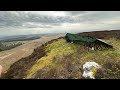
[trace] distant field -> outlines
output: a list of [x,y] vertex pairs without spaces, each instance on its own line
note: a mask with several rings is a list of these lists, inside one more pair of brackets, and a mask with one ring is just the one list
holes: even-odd
[[2,51],[9,50],[13,48],[17,47],[23,44],[24,43],[18,42],[0,42],[0,53]]
[[17,36],[10,36],[4,37],[0,39],[1,42],[7,42],[20,41],[25,41],[38,39],[41,37],[38,35],[19,35]]

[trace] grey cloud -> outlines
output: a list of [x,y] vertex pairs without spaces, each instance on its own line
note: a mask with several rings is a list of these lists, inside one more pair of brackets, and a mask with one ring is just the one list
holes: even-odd
[[[41,15],[34,13],[27,12],[29,13],[27,13],[23,11],[0,11],[0,27],[14,27],[23,26],[29,28],[38,28],[36,27],[43,28],[52,28],[52,26],[59,26],[65,23],[91,23],[96,24],[94,23],[103,24],[105,23],[103,21],[110,19],[114,17],[118,17],[120,16],[120,12],[101,11],[63,11],[68,14],[65,16],[52,16],[48,14],[49,15]],[[30,22],[35,24],[34,25],[23,25],[25,24],[23,23],[28,23]],[[39,24],[41,25],[36,25]]]
[[[82,16],[78,16],[74,17],[77,19],[74,19],[74,23],[89,23],[93,24],[91,23],[96,24],[94,23],[99,24],[105,24],[104,21],[111,20],[113,19],[111,18],[120,17],[119,14],[120,16],[120,12],[115,12],[105,11],[107,12],[103,11],[98,11],[100,12],[96,11],[98,12],[94,11],[90,12],[89,10],[90,13],[84,14]],[[114,20],[116,20],[115,18]]]
[[78,15],[87,13],[87,11],[66,11],[66,13],[67,13],[74,16],[74,15]]
[[18,12],[11,12],[5,11],[1,11],[0,14],[0,26],[4,26],[2,25],[7,26],[20,26],[24,23],[27,22],[40,23],[42,26],[43,24],[50,25],[59,25],[63,23],[67,23],[66,22],[68,23],[74,21],[68,16],[63,17],[61,16],[55,16],[57,17],[53,16],[51,16],[47,15],[49,16],[35,14],[33,13]]

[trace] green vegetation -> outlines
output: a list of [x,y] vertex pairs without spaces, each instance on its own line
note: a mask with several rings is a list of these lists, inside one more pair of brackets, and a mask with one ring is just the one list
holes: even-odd
[[[105,49],[101,50],[89,51],[88,50],[86,47],[79,43],[77,44],[73,43],[69,43],[64,40],[65,39],[59,39],[54,41],[53,40],[51,44],[49,41],[46,45],[42,45],[42,46],[34,50],[33,54],[28,57],[24,58],[12,65],[11,67],[4,78],[22,78],[27,79],[31,78],[38,79],[83,79],[82,74],[83,73],[82,68],[83,64],[85,64],[85,62],[91,62],[89,61],[95,62],[102,66],[103,67],[97,70],[92,70],[95,72],[94,75],[96,79],[116,79],[120,78],[120,40],[113,38],[109,38],[111,39],[104,40],[104,41],[113,46],[114,49]],[[13,73],[14,71],[14,75]]]
[[18,43],[14,44],[16,43],[7,44],[0,42],[0,51],[3,51],[11,49],[16,47],[22,45],[22,43]]
[[[30,70],[28,70],[26,79],[27,78],[48,78],[46,79],[55,78],[62,78],[66,79],[68,78],[79,79],[83,78],[82,75],[82,66],[85,62],[94,61],[103,66],[109,63],[110,62],[114,63],[115,61],[116,63],[120,62],[120,51],[119,53],[120,45],[120,40],[113,39],[105,40],[108,44],[110,44],[114,46],[114,49],[106,49],[99,51],[100,50],[91,51],[85,50],[87,49],[83,46],[78,44],[70,43],[69,43],[62,39],[61,39],[57,41],[47,45],[46,48],[47,55],[43,57],[38,60],[37,60],[36,64],[33,65]],[[112,70],[111,73],[114,73]],[[98,73],[97,70],[96,73]],[[105,72],[107,72],[106,70]],[[117,74],[118,76],[118,73]]]
[[41,69],[45,67],[46,66],[50,67],[53,66],[53,67],[58,64],[55,64],[56,61],[54,60],[55,58],[58,59],[63,58],[65,56],[75,53],[75,52],[77,49],[77,47],[78,45],[70,43],[66,43],[66,41],[62,39],[60,39],[60,40],[55,42],[51,44],[48,44],[46,47],[46,49],[47,55],[38,60],[34,66],[33,64],[33,67],[29,70],[27,78],[31,77],[36,72]]

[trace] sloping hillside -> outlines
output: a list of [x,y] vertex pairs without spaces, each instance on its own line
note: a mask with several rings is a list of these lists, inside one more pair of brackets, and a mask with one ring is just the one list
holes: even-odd
[[111,30],[109,31],[106,30],[102,31],[98,31],[88,32],[78,33],[81,35],[87,35],[94,36],[101,39],[106,39],[113,38],[113,37],[117,39],[120,39],[120,30]]
[[55,39],[45,44],[40,47],[36,48],[33,53],[29,56],[20,60],[12,65],[9,69],[8,72],[1,78],[20,79],[18,78],[31,79],[31,78],[38,79],[83,79],[82,74],[82,67],[85,62],[92,61],[97,62],[100,66],[101,64],[102,68],[98,70],[95,74],[95,78],[104,79],[119,79],[120,77],[120,40],[116,38],[110,36],[110,38],[108,38],[102,39],[106,42],[111,45],[113,45],[114,49],[106,49],[102,50],[88,51],[86,47],[81,44],[69,43],[64,40],[64,38]]
[[[1,51],[0,54],[0,66],[1,64],[4,68],[4,71],[7,71],[12,64],[16,62],[22,58],[24,58],[31,55],[33,52],[35,48],[39,47],[46,42],[47,42],[56,38],[60,37],[62,35],[54,35],[56,36],[52,35],[54,36],[43,36],[39,39],[27,41],[18,41],[22,43],[23,43],[23,44],[17,47],[13,48],[9,50]],[[7,44],[12,42],[3,42],[8,45],[10,44]],[[19,42],[17,41],[18,42],[13,42],[15,43]]]

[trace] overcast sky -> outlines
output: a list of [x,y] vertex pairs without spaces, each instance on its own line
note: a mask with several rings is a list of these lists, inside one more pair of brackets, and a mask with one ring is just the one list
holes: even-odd
[[12,35],[16,35],[31,34],[35,34],[42,33],[40,34],[47,33],[68,33],[66,32],[76,33],[90,31],[106,30],[119,29],[120,29],[120,11],[0,11],[0,36],[3,36],[8,35],[6,36]]

